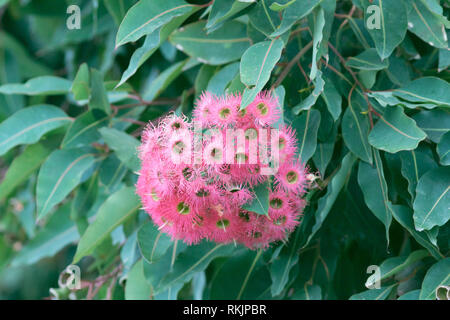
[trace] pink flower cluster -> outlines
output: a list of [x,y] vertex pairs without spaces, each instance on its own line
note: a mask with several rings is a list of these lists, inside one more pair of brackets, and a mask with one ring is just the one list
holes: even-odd
[[[137,192],[141,198],[144,208],[161,230],[167,233],[174,239],[181,239],[190,244],[195,244],[203,239],[223,243],[241,243],[252,249],[268,247],[271,242],[286,239],[288,234],[297,226],[305,203],[303,199],[307,186],[306,169],[296,157],[297,143],[295,132],[291,127],[282,125],[276,130],[272,127],[279,119],[280,113],[277,99],[266,91],[258,95],[246,109],[240,111],[241,95],[231,95],[219,97],[205,92],[197,102],[193,112],[193,122],[189,122],[185,117],[171,114],[160,121],[158,125],[149,125],[143,134],[139,154],[142,165],[137,184]],[[245,209],[253,201],[257,201],[254,189],[263,182],[269,185],[269,206],[268,215],[259,214]],[[278,170],[272,175],[262,174],[262,169],[269,167],[275,156],[278,163]],[[235,135],[231,140],[226,138],[234,131],[244,132],[244,143],[238,144]],[[270,143],[262,142],[258,137],[267,129]],[[231,148],[234,154],[233,161],[224,161],[227,150]],[[202,128],[200,142],[194,127],[200,123]],[[253,162],[248,161],[255,149],[250,146],[256,144],[256,155]],[[205,129],[216,133],[205,138]],[[267,152],[271,157],[260,156],[262,151]],[[179,161],[173,161],[175,155]],[[194,144],[199,146],[196,151]]]

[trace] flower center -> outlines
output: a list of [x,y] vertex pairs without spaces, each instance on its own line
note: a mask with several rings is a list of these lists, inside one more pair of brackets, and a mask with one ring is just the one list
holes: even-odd
[[193,174],[193,170],[191,168],[187,167],[185,167],[182,171],[182,173],[185,179],[188,181],[192,178]]
[[282,208],[283,203],[282,199],[278,198],[275,198],[270,201],[270,206],[275,209],[279,209]]
[[240,210],[239,213],[239,217],[246,221],[247,222],[251,221],[250,220],[250,216],[248,211],[244,210]]
[[295,184],[298,180],[298,174],[294,171],[289,171],[286,175],[287,182],[290,184]]
[[259,113],[264,116],[268,114],[269,109],[267,105],[263,103],[259,103],[257,106],[257,110],[259,110]]
[[219,117],[224,120],[228,118],[231,113],[230,109],[228,108],[222,108],[219,112]]
[[284,225],[286,221],[286,216],[282,216],[284,217],[280,217],[272,222],[274,223],[274,224],[278,226]]
[[179,202],[177,206],[177,212],[182,215],[186,215],[190,213],[190,209],[188,205],[183,202]]
[[160,199],[157,194],[154,188],[153,189],[152,187],[151,192],[150,194],[152,198],[155,202],[160,200]]
[[284,137],[280,137],[279,140],[279,148],[280,150],[284,149],[284,148],[286,144],[286,139]]
[[220,219],[222,220],[217,221],[216,226],[220,229],[222,229],[225,230],[227,226],[228,227],[230,223],[229,220],[225,219]]
[[183,141],[180,140],[180,141],[175,142],[173,146],[173,152],[177,154],[182,154],[186,146]]
[[210,192],[209,194],[209,191],[203,188],[202,188],[194,194],[196,194],[196,196],[201,197],[205,197],[209,196]]

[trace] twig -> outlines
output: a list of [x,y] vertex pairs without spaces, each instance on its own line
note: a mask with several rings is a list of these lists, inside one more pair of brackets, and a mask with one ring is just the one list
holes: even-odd
[[312,47],[313,43],[311,40],[307,45],[304,46],[294,58],[290,61],[286,67],[281,73],[278,78],[272,86],[272,90],[273,89],[280,85],[287,75],[292,68],[301,57]]

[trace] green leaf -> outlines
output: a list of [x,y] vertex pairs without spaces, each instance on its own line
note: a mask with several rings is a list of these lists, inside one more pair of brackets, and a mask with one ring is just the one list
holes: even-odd
[[249,24],[250,28],[256,29],[262,35],[266,38],[270,36],[277,28],[281,21],[281,17],[279,13],[269,10],[269,8],[276,0],[263,0],[257,2],[255,6],[251,8],[251,9],[248,13],[249,20]]
[[243,299],[261,299],[269,297],[265,291],[270,284],[270,278],[267,269],[263,264],[261,257],[262,251],[241,250],[225,261],[217,272],[211,282],[211,289],[209,299],[215,300],[228,299],[238,300]]
[[36,192],[38,221],[48,214],[54,206],[66,198],[66,196],[83,180],[85,173],[94,165],[95,161],[94,153],[89,149],[79,148],[81,149],[60,150],[56,149],[45,161],[40,170],[38,175]]
[[409,232],[420,245],[427,249],[434,258],[438,260],[444,257],[439,251],[437,247],[431,243],[428,237],[424,232],[417,232],[414,226],[413,215],[412,210],[408,207],[401,205],[391,205],[391,211],[393,216],[397,222]]
[[392,215],[390,207],[391,203],[388,198],[388,189],[383,170],[383,165],[378,151],[374,151],[375,167],[372,166],[364,162],[359,162],[358,175],[358,182],[364,195],[365,202],[369,208],[380,221],[384,224],[386,231],[386,238],[389,245],[389,230],[392,219]]
[[392,291],[397,285],[398,284],[393,284],[393,285],[382,287],[379,289],[372,289],[353,295],[348,299],[350,300],[384,300],[389,296]]
[[72,82],[68,80],[61,78],[53,76],[41,76],[29,80],[23,84],[7,84],[0,86],[0,93],[7,94],[17,94],[34,96],[35,95],[56,95],[65,94],[69,92],[72,86]]
[[450,113],[447,111],[436,109],[437,110],[426,111],[422,111],[414,115],[413,118],[416,122],[419,127],[426,133],[429,139],[438,144],[442,136],[450,130]]
[[350,67],[362,70],[381,70],[387,68],[389,65],[389,59],[381,60],[377,53],[376,49],[371,48],[364,51],[360,54],[354,57],[350,57],[347,61],[346,65]]
[[177,63],[171,66],[167,69],[162,72],[155,80],[153,80],[148,88],[146,88],[142,95],[143,99],[151,101],[158,97],[178,76],[182,73],[183,69],[189,61],[189,59],[185,60]]
[[423,281],[420,293],[419,300],[436,300],[436,289],[440,286],[446,286],[450,285],[450,272],[449,274],[450,266],[450,258],[446,258],[439,261],[432,266],[427,272]]
[[207,29],[212,30],[216,29],[218,25],[232,17],[250,5],[251,5],[251,2],[244,2],[232,0],[215,0],[212,5],[211,9],[206,26]]
[[71,148],[76,147],[87,146],[92,143],[96,141],[100,138],[100,134],[98,133],[98,129],[103,126],[107,125],[109,118],[106,113],[98,109],[92,109],[78,116],[68,129],[66,134],[61,144],[61,148]]
[[166,253],[168,249],[172,244],[172,242],[169,236],[162,232],[155,226],[153,222],[148,222],[139,229],[137,237],[140,250],[143,257],[148,263],[152,263],[156,262]]
[[397,300],[419,300],[420,290],[421,289],[416,289],[418,290],[413,290],[406,293],[400,296]]
[[277,12],[281,11],[285,9],[295,2],[297,0],[292,0],[288,2],[283,4],[280,4],[277,2],[272,3],[269,8],[274,11],[278,11]]
[[241,80],[247,87],[244,91],[241,104],[241,110],[246,108],[248,104],[252,102],[256,96],[263,88],[268,81],[275,65],[280,58],[283,47],[283,43],[281,39],[273,39],[275,40],[257,43],[246,50],[242,57],[240,65],[240,74]]
[[69,244],[79,240],[79,235],[77,229],[70,217],[70,207],[71,203],[69,202],[56,211],[45,226],[37,233],[35,237],[28,242],[17,254],[10,264],[14,267],[25,265],[30,265],[35,263],[46,257],[52,257],[63,248]]
[[301,1],[297,1],[293,3],[284,10],[280,26],[278,27],[276,31],[271,34],[271,37],[275,37],[282,34],[288,30],[299,20],[311,13],[313,9],[324,0],[303,0]]
[[365,286],[369,288],[375,284],[375,281],[382,281],[391,277],[399,273],[409,266],[421,260],[430,254],[425,250],[417,250],[409,254],[409,256],[404,256],[389,258],[384,261],[380,266],[380,277],[376,279],[376,278],[372,276],[367,279]]
[[27,180],[32,173],[37,170],[44,161],[57,146],[58,141],[54,139],[47,139],[49,140],[44,140],[36,144],[28,146],[23,152],[23,153],[14,159],[0,184],[0,200],[5,198],[18,186]]
[[429,102],[434,104],[441,105],[450,106],[450,84],[444,80],[434,77],[424,77],[415,80],[410,83],[406,86],[402,88],[396,89],[393,91],[393,95],[405,100],[417,103],[424,103]]
[[48,105],[40,105],[21,109],[6,120],[0,123],[0,155],[4,154],[12,148],[21,144],[32,144],[40,140],[40,139],[45,133],[70,123],[73,120],[65,114],[62,110],[54,106]]
[[302,162],[305,163],[312,157],[316,150],[317,142],[317,134],[321,119],[320,112],[313,109],[311,109],[301,113],[299,117],[296,117],[292,123],[292,127],[296,130],[298,138],[298,155]]
[[136,262],[128,274],[127,279],[125,286],[125,300],[149,300],[151,296],[151,286],[147,282],[144,275],[143,264],[142,259]]
[[450,202],[450,167],[441,167],[429,171],[422,176],[417,184],[416,193],[416,197],[413,204],[414,210],[414,223],[417,231],[429,230],[436,226],[443,226],[450,218],[449,204]]
[[236,76],[239,72],[239,62],[235,62],[228,65],[224,67],[212,76],[208,83],[206,91],[216,95],[220,95],[224,93],[227,86]]
[[103,111],[108,114],[111,114],[111,107],[108,98],[106,89],[103,82],[103,76],[100,71],[91,68],[91,95],[89,105],[90,110],[95,109],[99,109]]
[[189,247],[185,251],[181,252],[173,265],[173,269],[162,279],[159,291],[171,286],[189,281],[193,277],[195,273],[204,270],[212,260],[219,257],[230,256],[234,251],[234,245],[229,245],[219,244],[208,242],[203,242],[198,245]]
[[298,263],[299,257],[297,252],[300,246],[301,238],[300,234],[300,230],[297,230],[291,237],[290,241],[284,245],[276,258],[275,258],[270,267],[270,273],[272,281],[271,290],[272,296],[278,296],[286,286],[288,282],[291,269]]
[[170,22],[163,26],[159,29],[146,36],[145,40],[143,44],[140,48],[136,49],[131,57],[129,62],[128,67],[123,73],[120,81],[117,85],[117,87],[121,86],[124,83],[132,76],[133,76],[142,65],[146,61],[150,58],[157,49],[166,41],[170,34],[184,22],[189,16],[191,12],[185,14],[174,18]]
[[138,140],[131,136],[121,131],[111,128],[102,128],[99,130],[101,135],[110,148],[114,150],[118,158],[130,169],[135,172],[139,171],[140,166],[140,162],[137,155],[137,148],[140,144]]
[[249,203],[244,204],[242,207],[243,209],[254,212],[258,214],[268,216],[269,206],[269,193],[270,187],[269,182],[266,181],[257,185],[253,190],[254,196],[253,200]]
[[133,6],[127,13],[125,17],[122,21],[118,30],[116,40],[116,48],[126,43],[135,41],[146,35],[150,34],[162,26],[170,22],[174,18],[188,13],[192,13],[198,10],[198,6],[192,5],[180,0],[173,0],[169,1],[163,0],[142,0]]
[[[414,0],[405,1],[408,8],[408,30],[414,33],[427,43],[432,46],[439,48],[448,48],[448,44],[446,35],[444,31],[444,24],[443,22],[446,18],[441,15],[434,12],[429,8],[430,1]],[[445,28],[449,28],[448,24]]]
[[312,61],[312,65],[310,73],[310,79],[313,80],[315,79],[318,71],[317,66],[317,61],[321,58],[321,53],[320,48],[323,37],[323,31],[325,24],[325,15],[324,10],[319,6],[313,13],[313,21],[314,19],[313,27],[314,25],[313,32],[313,48]]
[[408,182],[408,190],[412,198],[414,199],[416,195],[415,190],[421,176],[426,172],[437,167],[437,165],[433,158],[431,151],[427,148],[421,146],[414,150],[401,152],[399,153],[401,161],[401,172],[402,174]]
[[450,165],[450,132],[447,132],[447,133],[443,135],[438,145],[436,150],[438,155],[439,155],[441,165],[447,166]]
[[317,75],[316,78],[313,80],[314,86],[313,92],[305,99],[299,104],[293,108],[293,112],[294,114],[298,114],[303,110],[309,110],[316,102],[318,98],[321,94],[323,92],[325,83],[322,77],[322,74],[320,70],[316,70]]
[[204,63],[215,65],[224,64],[239,59],[250,45],[250,40],[247,36],[245,28],[242,23],[237,21],[227,22],[220,28],[208,34],[205,32],[205,21],[199,21],[188,25],[172,33],[169,39],[178,49],[190,56]]
[[327,188],[327,193],[323,197],[319,199],[318,206],[317,210],[315,214],[315,223],[304,247],[310,242],[313,237],[321,227],[326,218],[331,210],[339,194],[344,186],[347,182],[352,171],[353,166],[356,160],[356,159],[350,152],[342,159],[342,164],[337,173],[334,175]]
[[89,86],[90,82],[90,78],[89,69],[86,63],[83,63],[79,68],[74,80],[72,84],[71,91],[73,93],[75,100],[79,101],[82,100],[88,100],[90,95],[90,88]]
[[[379,56],[383,60],[389,57],[393,51],[404,39],[407,29],[407,24],[408,20],[406,7],[403,1],[395,0],[375,0],[370,3],[365,0],[365,5],[366,9],[368,5],[375,5],[379,7],[380,15],[380,28],[368,28],[368,31],[374,42]],[[368,11],[364,10],[366,15],[365,20],[366,22],[368,19]]]
[[369,143],[374,147],[378,149],[393,153],[404,150],[412,150],[418,147],[419,142],[426,138],[426,134],[421,129],[417,127],[415,121],[404,114],[404,110],[400,107],[387,107],[385,113],[380,118],[370,133],[368,139]]
[[355,97],[352,97],[347,109],[344,113],[341,126],[342,126],[342,136],[347,147],[357,156],[362,160],[372,164],[372,153],[371,148],[368,142],[369,126],[369,122],[367,117],[360,112],[363,110],[361,106],[363,102]]
[[322,300],[322,291],[320,286],[315,284],[311,285],[307,283],[306,283],[304,287],[305,288],[300,288],[300,290],[296,291],[291,298],[293,300]]
[[325,102],[330,113],[335,121],[339,119],[342,109],[342,98],[336,88],[331,81],[327,80],[326,82],[325,80],[324,88],[321,94],[321,96]]
[[81,238],[74,258],[73,263],[77,262],[83,257],[92,253],[97,246],[101,244],[115,228],[122,224],[133,216],[138,210],[141,205],[138,196],[136,195],[134,187],[125,187],[109,196],[108,198],[101,206],[98,210],[95,220],[87,229]]

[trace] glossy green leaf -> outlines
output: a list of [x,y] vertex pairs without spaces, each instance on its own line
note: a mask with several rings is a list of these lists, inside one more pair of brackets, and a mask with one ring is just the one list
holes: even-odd
[[312,230],[306,242],[305,246],[309,243],[314,236],[321,227],[333,206],[339,194],[344,186],[347,182],[351,173],[354,164],[356,160],[355,156],[349,152],[344,158],[338,172],[334,175],[327,189],[327,193],[319,201],[317,210],[315,214],[315,223],[312,228]]
[[90,225],[82,236],[78,245],[73,262],[76,263],[83,257],[92,253],[95,248],[101,244],[115,228],[122,224],[133,216],[138,210],[141,205],[138,197],[135,193],[134,187],[125,187],[109,196],[107,200],[99,208],[94,222]]
[[[446,18],[430,9],[429,5],[433,2],[431,1],[413,0],[405,1],[408,8],[408,29],[430,45],[439,48],[448,48],[448,40],[444,31],[444,20]],[[449,27],[447,22],[446,28]]]
[[390,294],[394,288],[397,284],[394,284],[389,286],[378,288],[380,289],[372,289],[353,295],[348,299],[351,300],[385,300]]
[[371,131],[368,138],[369,143],[374,147],[381,150],[393,153],[404,150],[411,150],[416,149],[420,141],[426,139],[426,133],[416,126],[415,121],[405,115],[404,110],[400,107],[387,107],[385,112],[377,122],[373,129]]
[[441,165],[447,166],[450,165],[450,132],[447,132],[447,133],[443,135],[438,145],[436,150],[439,156]]
[[424,232],[419,232],[414,228],[413,214],[412,210],[405,206],[401,205],[392,205],[391,210],[392,214],[396,221],[410,233],[418,243],[428,250],[435,259],[440,259],[444,256],[441,254],[436,246],[432,244],[427,236]]
[[429,230],[435,226],[443,226],[450,218],[449,204],[450,202],[450,167],[441,167],[429,171],[422,176],[417,184],[416,193],[416,197],[414,201],[414,221],[417,231]]
[[133,267],[130,271],[127,277],[125,288],[125,300],[149,300],[151,296],[151,286],[146,281],[144,274],[143,265],[142,259],[135,263]]
[[313,80],[314,88],[310,95],[306,98],[299,104],[292,109],[295,114],[299,114],[302,110],[309,110],[316,102],[318,98],[321,94],[323,92],[325,83],[322,77],[322,74],[320,70],[316,70],[317,77]]
[[369,208],[380,221],[384,224],[386,231],[386,238],[389,244],[389,230],[392,219],[392,215],[390,207],[391,203],[388,197],[388,189],[383,169],[383,165],[378,151],[374,151],[374,167],[364,162],[359,162],[358,175],[358,182],[363,192],[365,202]]
[[268,181],[261,183],[254,187],[252,191],[253,191],[254,196],[253,200],[249,203],[244,204],[242,207],[247,210],[254,212],[258,214],[268,216],[269,206],[269,192],[270,186]]
[[140,167],[140,163],[137,154],[137,148],[139,145],[139,141],[133,137],[125,133],[115,129],[111,128],[102,128],[99,130],[101,135],[110,148],[114,150],[117,156],[127,167],[133,171],[138,171]]
[[249,6],[252,1],[248,2],[244,2],[232,0],[217,0],[213,2],[206,26],[207,29],[212,30],[216,29],[218,25],[230,18]]
[[412,117],[416,122],[419,127],[426,133],[429,139],[436,143],[438,143],[443,135],[449,131],[450,131],[450,112],[438,109],[434,110],[428,111],[422,111],[416,114]]
[[188,25],[174,32],[168,39],[180,50],[204,63],[215,65],[224,64],[239,59],[250,45],[250,39],[247,37],[243,23],[237,22],[227,22],[220,28],[208,34],[205,32],[205,22],[200,21]]
[[31,144],[37,142],[47,132],[68,124],[72,122],[72,119],[65,114],[62,110],[54,106],[48,105],[40,105],[36,106],[30,107],[21,110],[15,113],[6,120],[0,123],[0,155],[2,155],[15,146],[23,144]]
[[64,200],[69,193],[86,177],[82,176],[95,164],[95,155],[91,149],[79,148],[80,149],[56,150],[46,159],[39,172],[36,191],[38,219],[41,219],[49,213],[54,206]]
[[342,136],[347,147],[357,156],[362,160],[372,164],[372,153],[371,148],[368,142],[369,126],[369,121],[367,116],[362,114],[362,103],[360,99],[354,98],[352,96],[352,99],[344,113],[341,126],[342,126]]
[[347,66],[357,69],[364,70],[381,70],[387,68],[389,65],[389,59],[381,60],[377,53],[376,49],[371,48],[364,51],[358,55],[354,57],[350,57],[347,61]]
[[419,300],[436,300],[436,289],[440,286],[446,286],[450,285],[450,258],[446,258],[441,260],[433,265],[427,272],[423,281],[420,293]]
[[148,222],[142,226],[139,230],[137,235],[138,239],[139,248],[143,257],[148,263],[152,263],[156,262],[166,253],[168,249],[172,244],[170,237],[161,231],[158,230],[157,226],[155,226],[153,222]]
[[17,94],[34,96],[35,95],[56,95],[65,94],[69,92],[72,85],[72,82],[63,78],[52,76],[43,76],[35,78],[29,80],[23,84],[7,84],[0,86],[0,93],[5,94]]
[[70,219],[70,203],[67,203],[55,212],[47,223],[36,235],[32,240],[25,245],[20,252],[16,255],[11,264],[15,267],[26,265],[30,265],[35,263],[46,257],[52,257],[63,248],[79,239],[79,235],[76,227]]
[[402,99],[417,103],[424,103],[428,102],[433,104],[450,106],[450,84],[444,80],[434,77],[424,77],[415,80],[406,86],[402,88],[396,89],[393,92],[394,95]]
[[127,13],[125,17],[122,21],[118,30],[116,40],[116,47],[118,47],[129,42],[133,42],[139,39],[143,36],[150,34],[176,17],[188,13],[192,13],[197,9],[195,5],[189,4],[181,0],[173,0],[169,1],[161,0],[143,0],[134,5]]
[[234,250],[234,246],[230,245],[212,243],[210,242],[203,242],[198,245],[189,247],[189,248],[179,254],[173,266],[173,270],[168,273],[161,281],[161,288],[166,288],[181,282],[185,282],[190,280],[196,272],[204,270],[214,258],[228,256],[232,254]]
[[109,118],[104,112],[98,109],[93,109],[86,112],[76,118],[69,128],[61,144],[61,148],[71,148],[76,147],[87,146],[100,138],[100,134],[98,132],[99,128],[108,124]]
[[103,111],[108,114],[112,113],[111,112],[111,107],[108,98],[106,89],[103,82],[103,77],[99,70],[91,69],[91,95],[89,103],[89,107],[92,111],[92,109],[99,109]]
[[296,131],[298,135],[298,155],[301,162],[305,163],[312,157],[316,150],[317,144],[317,134],[321,119],[320,112],[313,109],[312,109],[302,112],[300,116],[296,117],[292,123],[292,126]]
[[284,10],[281,23],[277,30],[271,34],[271,37],[279,36],[291,28],[294,24],[297,21],[311,13],[314,8],[321,3],[321,0],[306,0],[302,1],[297,1],[293,3]]
[[86,63],[82,63],[84,64],[81,64],[78,70],[74,80],[72,84],[71,91],[73,93],[75,100],[79,101],[82,100],[88,100],[90,95],[90,77],[89,68]]
[[[397,46],[401,43],[405,36],[407,29],[407,24],[408,20],[407,13],[407,9],[403,1],[395,0],[375,0],[370,3],[365,0],[366,6],[371,5],[375,5],[379,7],[380,18],[379,16],[380,23],[379,28],[375,27],[368,28],[368,31],[374,41],[378,54],[382,60],[388,58]],[[366,15],[366,24],[369,17],[369,13],[365,9]]]
[[242,83],[248,87],[244,91],[241,104],[241,109],[245,109],[254,99],[256,96],[263,88],[268,81],[275,65],[280,58],[283,47],[283,41],[278,39],[270,41],[266,41],[255,44],[246,50],[241,59],[240,68],[240,75]]
[[321,96],[325,102],[330,113],[335,121],[338,119],[342,111],[342,98],[336,88],[331,81],[325,81],[324,87]]

